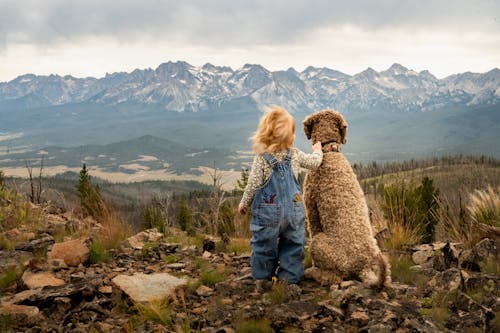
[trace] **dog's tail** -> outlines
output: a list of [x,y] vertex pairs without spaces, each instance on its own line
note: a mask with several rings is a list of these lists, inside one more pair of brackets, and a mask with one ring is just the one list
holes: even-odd
[[391,278],[390,265],[386,257],[380,252],[378,256],[379,265],[378,270],[379,279],[378,284],[378,289],[382,289],[385,287],[390,287],[391,283]]

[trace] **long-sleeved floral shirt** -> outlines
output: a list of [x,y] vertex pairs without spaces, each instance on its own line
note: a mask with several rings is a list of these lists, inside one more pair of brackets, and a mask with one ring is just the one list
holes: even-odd
[[[270,177],[272,173],[272,168],[262,155],[255,155],[249,176],[247,185],[240,203],[246,207],[250,207],[252,203],[254,195],[257,189],[264,185]],[[296,148],[291,148],[291,165],[296,177],[301,168],[314,169],[320,166],[322,162],[323,154],[322,150],[316,151],[311,154],[307,154]],[[286,156],[286,151],[284,152],[279,152],[272,154],[278,161],[282,161]]]

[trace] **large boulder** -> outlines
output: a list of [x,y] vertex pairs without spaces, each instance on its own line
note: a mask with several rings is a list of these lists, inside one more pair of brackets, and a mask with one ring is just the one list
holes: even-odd
[[160,300],[169,297],[176,288],[183,286],[187,284],[187,280],[178,278],[167,273],[161,273],[149,274],[137,273],[131,276],[127,275],[117,275],[112,281],[115,288],[122,291],[130,297],[134,302],[143,303],[148,303],[155,300]]
[[51,251],[48,256],[48,260],[58,259],[62,259],[69,266],[77,266],[84,263],[88,260],[90,254],[90,250],[92,242],[90,238],[73,240],[72,240],[61,243],[57,243],[53,246]]

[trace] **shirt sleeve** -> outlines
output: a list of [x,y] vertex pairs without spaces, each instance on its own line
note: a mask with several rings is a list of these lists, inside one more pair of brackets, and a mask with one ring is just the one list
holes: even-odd
[[295,152],[296,156],[295,157],[300,167],[308,169],[315,169],[317,168],[321,165],[323,157],[323,153],[320,149],[320,151],[316,151],[310,154],[305,153],[303,152],[299,149],[295,148]]
[[246,207],[250,207],[252,203],[256,190],[263,184],[262,177],[263,179],[264,167],[265,159],[261,156],[257,155],[254,159],[249,175],[247,184],[241,200],[239,204],[242,204]]

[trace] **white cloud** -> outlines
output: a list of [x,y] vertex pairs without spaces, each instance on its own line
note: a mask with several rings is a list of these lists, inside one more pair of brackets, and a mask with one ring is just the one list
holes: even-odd
[[170,60],[184,60],[198,66],[208,62],[239,67],[246,63],[260,63],[270,69],[282,69],[292,66],[300,69],[308,65],[325,66],[353,74],[370,66],[376,69],[383,69],[396,62],[418,70],[427,69],[439,76],[468,70],[481,71],[500,66],[500,2],[495,0],[469,1],[423,0],[419,1],[373,0],[346,1],[316,0],[237,1],[231,0],[208,1],[204,0],[144,0],[140,1],[84,0],[3,0],[0,4],[0,81],[11,79],[20,74],[28,72],[39,74],[51,73],[102,76],[105,72],[128,71],[136,68],[155,67],[162,62]]

